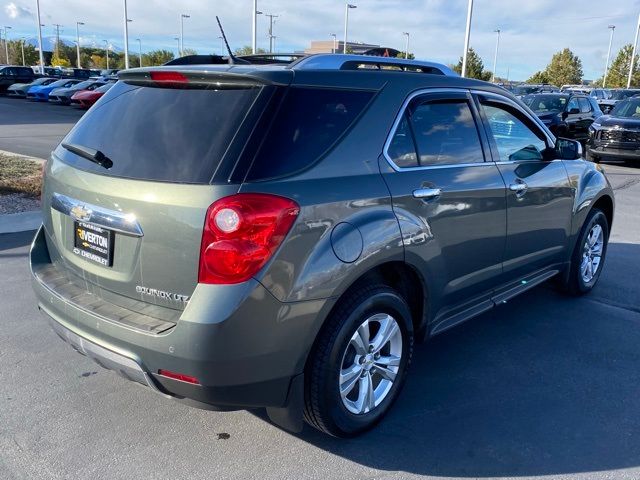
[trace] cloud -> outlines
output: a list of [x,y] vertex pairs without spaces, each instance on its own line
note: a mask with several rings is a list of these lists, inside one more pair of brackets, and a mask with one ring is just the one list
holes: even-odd
[[30,10],[26,7],[24,7],[13,2],[7,4],[4,9],[7,16],[11,19],[26,18],[24,17],[30,18],[33,16]]

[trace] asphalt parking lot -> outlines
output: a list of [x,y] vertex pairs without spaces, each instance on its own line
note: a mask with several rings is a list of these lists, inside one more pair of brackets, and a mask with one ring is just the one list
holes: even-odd
[[[207,412],[186,407],[124,380],[74,352],[55,335],[37,309],[30,285],[27,248],[34,232],[0,236],[0,479],[103,479],[126,478],[253,479],[310,478],[314,479],[499,478],[640,478],[640,237],[640,169],[608,164],[605,168],[616,191],[617,209],[606,265],[599,284],[591,295],[579,299],[564,297],[548,283],[417,348],[406,388],[389,416],[374,431],[354,440],[335,440],[306,427],[302,433],[294,436],[271,425],[262,412]],[[37,124],[25,122],[49,140],[25,141],[20,153],[52,148],[47,124],[58,134],[67,126],[54,115]],[[17,150],[8,138],[25,138],[0,109],[0,149]],[[68,108],[43,105],[32,108]]]
[[15,153],[47,159],[51,151],[60,141],[84,113],[82,110],[67,106],[50,104],[42,102],[32,102],[24,100],[5,97],[0,97],[0,150],[10,151]]

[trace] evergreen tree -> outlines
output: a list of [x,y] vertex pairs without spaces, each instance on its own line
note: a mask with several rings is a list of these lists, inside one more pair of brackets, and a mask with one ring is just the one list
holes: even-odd
[[549,83],[559,86],[569,84],[581,84],[583,75],[582,65],[581,61],[570,49],[566,48],[561,51],[553,55],[551,61],[544,71]]
[[[488,81],[492,78],[492,73],[484,69],[483,61],[473,48],[470,47],[467,56],[467,66],[466,77]],[[463,57],[461,57],[457,65],[453,66],[453,70],[460,74],[462,73],[462,67]]]

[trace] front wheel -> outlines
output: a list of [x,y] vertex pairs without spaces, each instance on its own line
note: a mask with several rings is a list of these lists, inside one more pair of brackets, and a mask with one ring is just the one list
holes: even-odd
[[606,216],[600,209],[593,209],[589,214],[581,231],[572,257],[569,275],[564,289],[569,293],[575,295],[581,295],[590,292],[596,284],[600,276],[604,263],[607,250],[609,235],[609,224]]
[[395,290],[383,285],[376,285],[355,290],[342,299],[320,334],[310,357],[305,378],[305,420],[314,427],[328,434],[339,437],[350,437],[366,431],[382,419],[397,397],[404,382],[412,354],[413,335],[410,311],[406,302]]

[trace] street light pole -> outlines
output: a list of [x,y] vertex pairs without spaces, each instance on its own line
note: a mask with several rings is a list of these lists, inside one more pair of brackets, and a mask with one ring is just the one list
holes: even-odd
[[632,56],[630,64],[630,68],[628,77],[627,88],[630,88],[632,79],[635,59],[637,44],[638,40],[638,36],[640,29],[640,15],[639,13],[638,19],[638,23],[636,29],[635,37],[634,42]]
[[253,0],[252,15],[252,41],[251,45],[253,54],[256,54],[257,40],[257,4],[257,0]]
[[42,45],[42,27],[40,13],[40,9],[39,0],[36,0],[37,8],[37,14],[38,36],[39,57],[40,69],[40,73],[44,76],[44,59]]
[[128,40],[128,23],[129,21],[127,11],[127,0],[123,0],[123,5],[124,15],[123,19],[124,27],[124,47],[125,65],[125,69],[129,69],[129,63]]
[[180,56],[181,58],[184,54],[184,19],[186,18],[190,18],[190,15],[182,14],[181,13],[180,32],[180,45],[179,50]]
[[334,53],[335,55],[337,48],[337,36],[335,33],[331,33],[330,36],[333,37],[333,44],[332,53]]
[[349,10],[357,8],[357,6],[352,4],[346,3],[345,6],[345,20],[344,37],[343,54],[346,54],[347,50],[348,32],[348,24]]
[[498,54],[500,39],[501,30],[499,28],[493,31],[497,34],[497,36],[496,45],[494,58],[493,71],[492,77],[492,81],[494,84],[496,80],[496,76],[497,62]]
[[21,42],[22,60],[22,65],[25,66],[26,66],[24,49],[24,45],[25,43],[26,37],[23,37]]
[[225,51],[224,44],[224,37],[220,35],[220,36],[216,37],[220,40],[220,55],[223,56],[224,56]]
[[473,0],[468,0],[468,4],[467,19],[465,37],[463,58],[461,72],[461,76],[466,77],[467,61],[469,46],[470,34],[472,17],[473,7]]
[[77,45],[77,68],[81,68],[80,47],[79,25],[86,25],[82,22],[76,22]]
[[409,49],[409,43],[410,33],[408,32],[403,32],[403,35],[406,36],[405,51],[405,59],[408,59]]
[[180,46],[181,42],[180,41],[180,37],[178,36],[173,38],[175,39],[173,40],[177,41],[177,57],[181,56],[180,55]]
[[5,46],[5,50],[7,62],[7,64],[10,64],[9,58],[8,47],[8,29],[10,29],[13,27],[9,26],[5,26],[4,28]]
[[607,56],[606,60],[605,71],[603,79],[603,83],[602,87],[605,88],[608,74],[608,72],[610,57],[612,45],[613,36],[614,36],[615,25],[610,25],[607,27],[611,30],[610,35],[610,39],[609,43]]
[[142,39],[138,38],[136,40],[139,44],[139,66],[142,67],[142,53],[141,44],[141,40]]
[[109,43],[107,40],[103,40],[103,42],[105,42],[106,60],[106,69],[109,70]]

